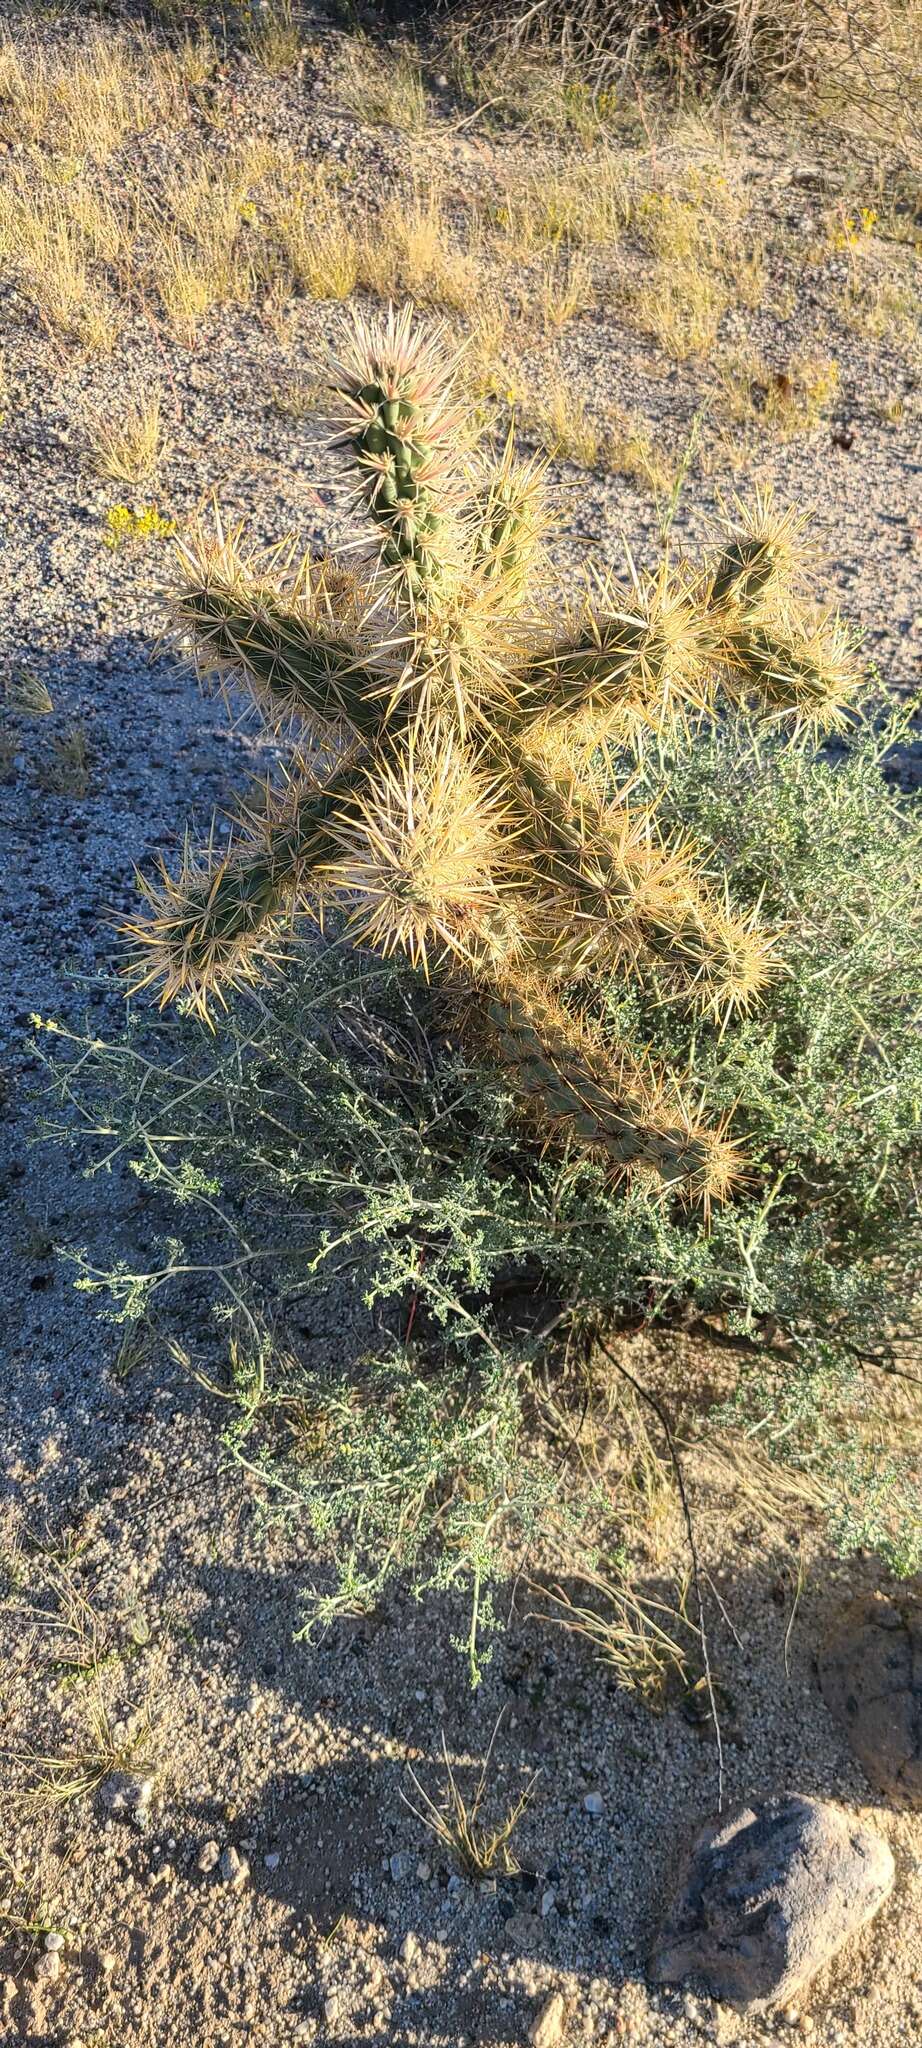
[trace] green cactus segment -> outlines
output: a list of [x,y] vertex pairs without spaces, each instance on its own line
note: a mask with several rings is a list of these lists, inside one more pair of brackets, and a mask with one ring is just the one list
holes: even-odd
[[511,426],[502,457],[490,481],[484,501],[478,507],[474,522],[476,554],[488,577],[502,579],[513,602],[525,594],[529,575],[535,563],[542,530],[541,493],[546,464],[534,459],[524,462],[515,459],[514,430]]
[[810,635],[797,639],[758,625],[729,633],[725,645],[728,684],[740,694],[753,693],[766,711],[782,716],[793,714],[804,723],[828,729],[841,725],[857,686],[858,674],[850,638],[839,620],[833,619]]
[[381,533],[381,560],[412,604],[438,587],[445,571],[443,532],[446,512],[457,495],[460,478],[457,443],[458,414],[446,405],[455,367],[438,347],[438,335],[426,340],[415,331],[407,308],[402,315],[391,312],[382,323],[357,323],[350,359],[334,365],[333,391],[341,429],[335,445],[348,449],[357,472],[360,496]]
[[523,990],[506,989],[487,998],[484,1014],[500,1060],[517,1089],[545,1124],[550,1120],[559,1141],[574,1141],[597,1156],[618,1176],[644,1169],[667,1187],[692,1186],[705,1198],[718,1194],[728,1163],[719,1139],[699,1126],[676,1094],[671,1102],[658,1077],[617,1058],[609,1060],[588,1044],[583,1030],[567,1012],[530,986]]
[[357,770],[340,770],[321,787],[295,787],[294,797],[283,795],[262,819],[249,818],[248,830],[217,860],[209,846],[201,859],[188,855],[177,878],[163,871],[159,884],[144,882],[143,890],[153,915],[125,927],[137,946],[131,975],[137,988],[159,981],[167,1001],[183,994],[207,1018],[209,999],[226,988],[253,982],[277,953],[281,922],[311,908],[311,880],[333,848],[328,828],[346,812],[361,787]]
[[703,708],[708,698],[707,662],[714,645],[707,622],[680,590],[671,591],[665,586],[645,590],[641,602],[613,611],[588,609],[581,633],[543,653],[524,675],[519,714],[535,723],[561,723],[588,717],[609,722],[614,730],[656,726],[685,707]]
[[266,855],[237,855],[196,888],[190,886],[183,905],[186,927],[182,941],[190,977],[211,976],[220,963],[226,973],[235,960],[239,948],[255,937],[284,907],[285,891],[277,865]]
[[243,680],[271,717],[282,720],[296,717],[310,726],[321,740],[343,725],[361,737],[371,736],[380,721],[380,698],[387,681],[381,670],[363,661],[350,641],[329,631],[297,600],[271,590],[263,582],[236,577],[223,582],[207,571],[197,581],[189,581],[177,604],[178,621],[192,636],[200,669]]
[[708,600],[715,609],[731,607],[745,614],[755,610],[764,599],[778,572],[778,566],[770,541],[759,533],[749,534],[744,533],[733,537],[722,551],[714,571]]
[[[537,907],[543,897],[559,900],[564,913],[560,926],[577,942],[585,945],[593,928],[623,932],[634,916],[635,893],[629,874],[615,852],[601,812],[590,803],[576,813],[565,787],[561,786],[521,749],[508,749],[511,771],[513,828],[518,833],[531,896]],[[561,972],[567,963],[567,949],[561,955]]]
[[364,386],[361,402],[368,406],[368,422],[355,433],[351,442],[359,467],[366,478],[368,509],[384,531],[383,561],[403,574],[412,592],[431,581],[439,566],[431,544],[440,527],[437,492],[432,488],[432,449],[425,439],[425,416],[409,397],[388,398],[379,386]]

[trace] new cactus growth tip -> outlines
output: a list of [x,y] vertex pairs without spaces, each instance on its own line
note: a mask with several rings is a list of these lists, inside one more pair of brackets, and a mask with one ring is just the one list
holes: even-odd
[[499,458],[473,454],[441,331],[422,332],[409,308],[377,321],[356,320],[349,355],[331,370],[338,448],[371,533],[371,546],[351,563],[296,561],[289,550],[256,564],[236,534],[198,535],[179,549],[184,578],[175,613],[203,674],[244,683],[273,727],[299,727],[299,744],[286,783],[241,817],[229,851],[187,849],[179,873],[144,885],[150,913],[132,925],[135,979],[200,1010],[263,973],[299,918],[344,905],[353,935],[385,954],[399,948],[449,986],[461,1027],[503,1067],[535,1127],[552,1141],[587,1149],[615,1175],[641,1174],[704,1203],[725,1197],[740,1174],[740,1157],[724,1126],[714,1127],[676,1077],[628,1060],[612,1041],[597,997],[601,972],[646,973],[666,1000],[693,1004],[721,1019],[754,1003],[774,966],[772,935],[736,911],[691,844],[663,840],[650,809],[632,805],[630,780],[613,796],[605,742],[634,746],[725,696],[792,723],[836,724],[857,682],[842,626],[804,614],[799,586],[799,522],[762,498],[736,518],[708,568],[674,565],[594,581],[577,604],[553,592],[544,553],[543,466],[516,459],[511,436]]

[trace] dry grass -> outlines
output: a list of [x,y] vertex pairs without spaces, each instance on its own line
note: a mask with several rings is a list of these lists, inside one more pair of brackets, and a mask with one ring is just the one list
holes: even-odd
[[636,1694],[652,1711],[663,1712],[672,1686],[687,1692],[691,1680],[693,1648],[699,1637],[687,1613],[688,1583],[677,1589],[675,1604],[634,1591],[623,1571],[608,1574],[584,1564],[575,1576],[578,1598],[561,1585],[543,1589],[550,1608],[547,1618],[591,1643],[600,1661],[616,1675],[619,1685]]
[[150,224],[150,275],[165,313],[179,340],[193,346],[201,323],[214,308],[228,304],[248,305],[256,288],[253,261],[246,235],[248,196],[247,167],[239,162],[206,155],[185,164],[165,182],[162,204]]
[[302,46],[301,33],[295,18],[291,0],[269,0],[269,3],[250,15],[245,41],[247,49],[270,76],[281,76],[296,66],[300,59]]
[[772,367],[754,353],[726,359],[716,367],[720,412],[736,426],[749,426],[783,440],[811,433],[820,424],[838,395],[840,382],[837,362],[830,357],[794,356],[781,368]]
[[523,414],[523,426],[538,439],[543,449],[554,459],[567,461],[587,469],[594,469],[600,464],[603,442],[602,430],[571,382],[558,371],[543,381],[544,398],[540,406]]
[[119,1772],[143,1773],[151,1770],[150,1723],[146,1714],[122,1733],[113,1721],[103,1699],[98,1672],[94,1674],[93,1693],[85,1714],[85,1736],[74,1748],[59,1754],[32,1753],[23,1759],[33,1776],[26,1803],[41,1810],[54,1809],[93,1795],[109,1776]]
[[717,153],[703,163],[683,170],[671,185],[657,186],[636,196],[632,209],[632,224],[652,262],[639,286],[625,279],[625,304],[636,321],[675,361],[708,354],[715,344],[723,315],[733,302],[752,310],[762,303],[766,284],[765,252],[760,242],[744,233],[745,202],[735,177],[728,174],[725,158]]
[[591,270],[585,258],[578,252],[555,252],[542,269],[538,295],[538,303],[541,322],[545,334],[558,332],[574,318],[591,310],[595,302],[595,289]]
[[187,32],[173,41],[169,56],[165,61],[171,65],[180,85],[194,92],[206,84],[213,72],[218,61],[218,52],[210,32],[203,26]]
[[886,341],[917,365],[922,357],[922,295],[911,276],[878,273],[849,278],[840,307],[840,316],[853,331],[875,342]]
[[272,408],[280,416],[298,421],[309,418],[315,421],[323,401],[325,388],[320,380],[294,378],[282,385],[273,387],[270,396]]
[[628,306],[641,330],[652,338],[674,361],[683,361],[693,356],[707,356],[716,342],[723,317],[730,303],[730,293],[726,285],[706,270],[691,269],[678,275],[669,265],[659,263],[649,278],[628,299]]
[[498,82],[498,95],[518,122],[538,119],[537,87],[527,87],[529,69],[548,79],[548,99],[564,113],[567,82],[579,78],[597,121],[623,120],[622,103],[656,102],[655,86],[670,77],[680,96],[693,103],[706,91],[712,100],[762,99],[773,112],[848,133],[851,144],[879,144],[908,158],[919,152],[922,93],[918,0],[742,0],[688,0],[680,7],[663,7],[660,0],[582,0],[577,10],[559,0],[538,0],[528,8],[479,0],[471,9],[464,47],[470,68]]
[[6,263],[43,324],[58,336],[90,351],[107,352],[114,346],[121,325],[116,297],[99,271],[104,266],[118,266],[124,250],[124,225],[110,200],[81,183],[61,191],[17,168],[0,190],[0,263]]
[[541,165],[526,172],[509,172],[497,200],[493,200],[482,210],[504,257],[526,258],[546,245],[584,247],[615,246],[630,214],[629,185],[623,155],[603,146],[590,154],[567,157],[553,165]]
[[44,682],[27,667],[17,666],[11,670],[6,678],[4,692],[7,709],[14,715],[30,718],[45,717],[52,714],[54,707],[52,698]]
[[76,722],[70,729],[53,737],[49,754],[40,766],[38,778],[39,787],[47,793],[79,800],[87,795],[90,782],[91,753],[85,728]]
[[675,483],[676,461],[651,436],[644,422],[636,417],[613,411],[608,414],[600,456],[601,466],[611,474],[625,477],[640,488],[651,492],[656,499],[667,498]]
[[362,229],[359,262],[361,284],[386,299],[396,291],[411,295],[422,304],[436,306],[467,315],[475,308],[483,288],[482,251],[475,226],[464,239],[449,209],[443,184],[436,174],[424,179],[416,176],[378,212],[366,214]]
[[347,216],[341,197],[322,168],[302,166],[280,154],[273,176],[267,206],[267,217],[286,280],[316,300],[345,300],[357,288],[360,274],[360,239],[353,222]]
[[123,1665],[125,1658],[142,1647],[150,1635],[146,1623],[137,1615],[123,1639],[80,1584],[75,1568],[76,1554],[65,1550],[45,1554],[40,1598],[22,1609],[22,1620],[38,1632],[37,1641],[45,1647],[44,1664],[59,1689],[74,1696],[79,1731],[73,1743],[60,1751],[30,1752],[16,1759],[30,1776],[25,1804],[40,1809],[54,1809],[91,1795],[114,1772],[148,1773],[153,1769],[150,1714],[146,1708],[114,1715],[107,1703],[108,1676]]
[[128,137],[160,123],[184,120],[187,111],[180,68],[143,39],[106,31],[91,31],[80,45],[69,42],[65,50],[50,53],[26,39],[0,41],[0,136],[10,142],[40,144],[64,151],[69,159],[83,159],[104,165]]
[[534,1774],[523,1791],[496,1823],[484,1822],[482,1812],[486,1796],[490,1762],[499,1722],[497,1721],[470,1801],[466,1800],[458,1785],[443,1736],[442,1749],[447,1781],[442,1804],[437,1804],[424,1789],[414,1771],[408,1773],[420,1803],[404,1798],[409,1810],[429,1829],[446,1850],[462,1874],[481,1880],[498,1871],[505,1875],[515,1875],[520,1867],[510,1847],[514,1830],[533,1796],[539,1773]]
[[615,127],[632,132],[641,125],[633,105],[614,90],[596,88],[571,65],[506,48],[498,60],[462,31],[454,36],[445,54],[445,66],[460,95],[479,111],[488,129],[522,129],[565,145],[577,142],[584,151],[592,148]]
[[403,45],[384,48],[366,38],[356,37],[342,43],[335,71],[335,86],[339,102],[363,122],[386,125],[410,134],[420,134],[427,125],[429,109],[422,72],[418,58],[412,49]]
[[90,462],[96,474],[114,481],[137,484],[152,476],[169,451],[163,433],[161,413],[162,399],[160,389],[139,392],[125,402],[115,414],[90,413],[88,417]]
[[524,380],[519,362],[509,300],[489,279],[485,277],[482,292],[469,312],[460,369],[460,378],[465,394],[476,407],[488,402],[506,407],[518,407],[524,405],[525,395]]

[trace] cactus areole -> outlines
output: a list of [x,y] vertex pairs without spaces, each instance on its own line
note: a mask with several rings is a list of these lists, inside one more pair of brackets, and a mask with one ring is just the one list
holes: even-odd
[[289,545],[257,563],[235,533],[197,534],[182,544],[177,624],[203,675],[246,685],[271,725],[297,733],[286,779],[241,813],[229,850],[187,847],[179,871],[142,884],[148,908],[131,926],[133,979],[208,1013],[215,1000],[268,972],[298,919],[341,904],[355,938],[387,954],[398,948],[451,987],[460,1028],[506,1072],[527,1116],[547,1141],[588,1150],[614,1176],[634,1175],[704,1204],[727,1197],[742,1168],[726,1124],[714,1125],[681,1077],[625,1056],[597,998],[612,973],[651,975],[662,998],[725,1017],[754,1003],[774,966],[773,938],[753,915],[741,916],[691,844],[666,838],[611,766],[680,720],[709,713],[719,692],[770,718],[827,727],[840,719],[858,678],[841,623],[806,611],[800,589],[800,521],[763,498],[739,514],[706,563],[594,578],[576,598],[555,586],[547,560],[543,465],[517,458],[511,434],[500,454],[473,454],[466,415],[454,396],[458,370],[438,331],[422,331],[409,307],[375,321],[356,320],[349,354],[331,370],[338,453],[350,472],[372,545],[346,559],[298,560]]

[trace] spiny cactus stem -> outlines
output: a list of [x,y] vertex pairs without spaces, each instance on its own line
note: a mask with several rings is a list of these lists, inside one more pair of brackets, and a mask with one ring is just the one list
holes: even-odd
[[668,1188],[693,1183],[704,1199],[723,1192],[723,1177],[733,1171],[729,1153],[676,1094],[670,1101],[658,1077],[622,1058],[609,1061],[599,1049],[592,1050],[577,1022],[536,987],[501,986],[486,999],[486,1013],[499,1053],[523,1095],[552,1117],[560,1136],[570,1135],[602,1159],[618,1175],[644,1167]]
[[177,606],[179,623],[193,635],[202,669],[243,677],[270,713],[282,717],[299,716],[312,725],[333,730],[342,723],[359,735],[370,736],[381,721],[380,699],[389,682],[386,673],[363,661],[349,641],[322,631],[303,618],[287,600],[260,588],[250,593],[209,581],[185,590]]

